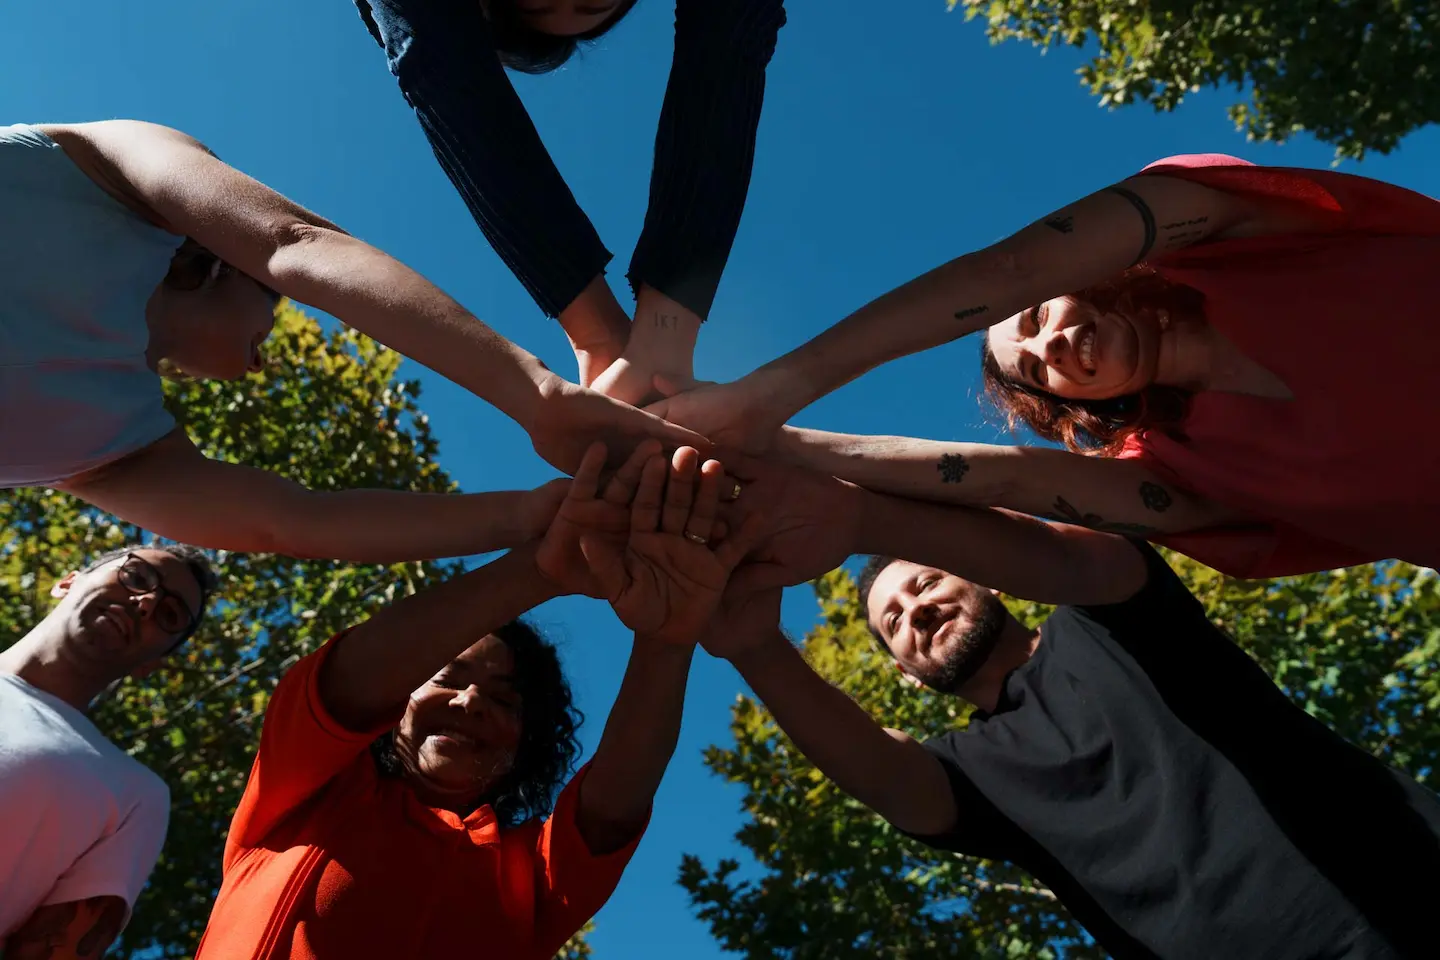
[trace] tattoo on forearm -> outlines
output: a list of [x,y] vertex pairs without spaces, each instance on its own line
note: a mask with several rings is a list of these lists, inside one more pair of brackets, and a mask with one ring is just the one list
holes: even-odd
[[1073,232],[1074,224],[1074,218],[1070,215],[1057,215],[1043,220],[1044,225],[1054,230],[1063,234],[1069,234]]
[[1097,514],[1081,512],[1061,496],[1057,496],[1049,519],[1106,532],[1127,536],[1148,537],[1158,532],[1156,528],[1142,524],[1107,521]]
[[1128,201],[1135,208],[1142,218],[1144,229],[1144,239],[1140,252],[1131,265],[1131,267],[1145,260],[1154,245],[1156,237],[1156,224],[1154,216],[1147,203],[1133,191],[1121,186],[1112,186],[1107,188],[1107,192],[1112,192]]
[[80,901],[71,901],[38,908],[24,924],[13,932],[5,943],[5,960],[50,960],[57,955],[78,957],[82,960],[98,960],[118,937],[126,912],[125,900],[117,896],[99,896]]
[[954,316],[958,320],[962,320],[988,312],[989,308],[985,305],[978,305],[964,308],[956,312]]
[[1184,220],[1176,221],[1162,225],[1160,229],[1166,233],[1162,243],[1166,249],[1175,249],[1186,246],[1203,238],[1205,234],[1204,225],[1208,223],[1209,217],[1203,216]]
[[1169,492],[1162,485],[1149,481],[1141,481],[1139,488],[1139,492],[1142,503],[1149,509],[1158,513],[1163,513],[1172,505],[1173,500]]
[[970,468],[964,457],[959,454],[947,454],[942,455],[937,464],[937,469],[941,476],[941,483],[959,483]]

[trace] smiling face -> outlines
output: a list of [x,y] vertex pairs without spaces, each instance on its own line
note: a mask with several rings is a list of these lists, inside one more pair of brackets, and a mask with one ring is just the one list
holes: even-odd
[[1004,630],[1008,613],[999,599],[989,590],[938,569],[904,561],[895,561],[886,566],[875,578],[867,598],[867,618],[903,671],[939,692],[954,693],[979,670],[992,653]]
[[395,751],[408,781],[426,803],[450,809],[468,809],[513,770],[522,732],[522,698],[517,688],[514,659],[506,643],[491,634],[469,648],[413,693],[395,733]]
[[1136,393],[1155,381],[1162,332],[1158,325],[1112,312],[1102,312],[1068,297],[1059,297],[1014,315],[989,327],[987,342],[1003,375],[1044,392],[1070,399],[1103,399]]
[[56,613],[63,616],[66,625],[63,655],[87,673],[108,682],[149,668],[171,651],[198,616],[202,603],[202,589],[188,563],[167,552],[136,547],[128,557],[119,558],[84,573],[72,573],[57,584],[52,593],[62,599]]

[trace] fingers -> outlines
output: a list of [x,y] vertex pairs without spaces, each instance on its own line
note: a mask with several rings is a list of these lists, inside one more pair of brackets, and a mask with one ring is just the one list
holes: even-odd
[[589,501],[595,499],[601,473],[605,463],[607,454],[605,444],[597,441],[593,443],[587,448],[571,481],[568,497],[573,500]]
[[668,447],[688,446],[704,450],[710,448],[710,443],[705,437],[693,431],[670,422],[654,414],[633,408],[626,411],[625,429],[643,433],[648,436],[659,439]]
[[792,585],[785,567],[779,564],[764,562],[746,562],[735,570],[728,582],[726,589],[727,596],[743,597]]
[[759,515],[751,515],[745,519],[738,531],[717,547],[715,554],[717,560],[727,571],[735,569],[745,557],[758,546],[764,538],[765,530],[765,519]]
[[645,462],[631,507],[631,532],[653,532],[659,528],[669,463],[663,456],[655,455]]
[[654,389],[667,398],[677,394],[690,391],[702,387],[715,385],[714,381],[703,381],[690,377],[673,376],[661,373],[653,375],[652,382]]
[[700,483],[683,530],[686,537],[694,542],[704,543],[710,540],[716,522],[721,484],[724,473],[722,465],[716,460],[708,460],[700,467]]
[[622,506],[628,506],[635,495],[644,467],[649,460],[662,452],[660,441],[651,439],[641,442],[605,485],[603,499],[610,503]]
[[579,540],[580,551],[603,598],[612,601],[623,594],[628,582],[620,546],[608,538],[583,533]]
[[692,448],[684,447],[676,450],[670,462],[661,517],[661,531],[676,535],[684,534],[694,500],[695,484],[695,470],[698,459],[698,452]]

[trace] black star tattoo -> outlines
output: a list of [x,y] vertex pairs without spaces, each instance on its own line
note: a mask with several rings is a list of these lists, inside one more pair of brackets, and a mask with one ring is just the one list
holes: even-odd
[[1163,512],[1169,508],[1173,502],[1172,497],[1166,489],[1157,483],[1143,480],[1139,487],[1139,493],[1143,504],[1152,511]]
[[937,467],[943,483],[959,483],[970,468],[964,457],[958,454],[943,454],[937,463]]

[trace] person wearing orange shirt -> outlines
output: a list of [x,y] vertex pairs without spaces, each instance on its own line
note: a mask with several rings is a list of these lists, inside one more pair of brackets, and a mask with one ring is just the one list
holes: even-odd
[[[724,471],[691,448],[680,448],[668,463],[654,442],[641,445],[598,495],[606,448],[597,442],[587,453],[545,537],[456,579],[406,598],[333,639],[286,672],[268,705],[257,758],[225,843],[222,887],[197,955],[201,960],[386,957],[548,958],[600,908],[613,891],[645,828],[654,794],[676,743],[693,647],[732,570],[751,544],[743,529],[712,550],[709,544]],[[576,754],[576,713],[554,649],[517,616],[550,598],[572,592],[606,597],[635,634],[630,661],[595,755],[550,802]]]

